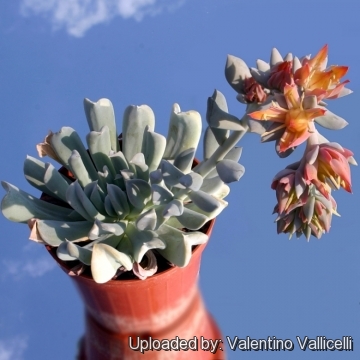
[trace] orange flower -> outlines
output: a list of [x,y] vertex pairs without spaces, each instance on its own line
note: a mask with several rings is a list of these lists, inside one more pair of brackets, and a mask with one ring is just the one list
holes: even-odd
[[314,130],[314,126],[313,122],[314,118],[324,115],[326,110],[318,108],[312,108],[308,109],[303,107],[303,98],[300,98],[296,84],[291,85],[287,84],[284,88],[284,96],[286,101],[287,109],[281,107],[277,103],[273,103],[269,109],[253,112],[248,115],[255,120],[270,120],[280,125],[276,127],[272,127],[272,130],[264,133],[262,137],[268,135],[272,132],[279,132],[280,142],[280,152],[284,152],[291,148],[299,145],[308,139],[310,135]]
[[313,59],[309,59],[305,58],[303,61],[303,66],[296,71],[294,75],[295,83],[304,88],[306,95],[316,95],[319,101],[325,98],[332,99],[339,97],[341,91],[349,81],[347,80],[340,84],[340,79],[345,76],[348,70],[348,66],[332,66],[326,69],[327,59],[328,47],[326,44]]

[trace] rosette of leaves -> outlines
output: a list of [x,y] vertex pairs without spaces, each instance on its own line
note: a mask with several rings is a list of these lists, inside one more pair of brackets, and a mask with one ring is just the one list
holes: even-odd
[[[102,284],[125,271],[132,271],[142,280],[158,271],[155,251],[172,264],[183,268],[189,263],[193,246],[205,243],[209,237],[199,230],[210,220],[217,216],[228,204],[223,198],[230,192],[226,183],[238,180],[245,170],[238,162],[242,148],[237,148],[228,141],[229,131],[222,129],[225,120],[227,127],[233,120],[233,127],[242,131],[241,125],[233,119],[223,120],[216,111],[210,111],[211,126],[207,129],[204,144],[205,160],[192,170],[194,156],[200,140],[202,125],[200,114],[195,111],[181,112],[177,103],[172,108],[167,138],[155,132],[155,118],[152,109],[146,105],[127,107],[124,113],[122,127],[122,140],[119,144],[113,107],[109,100],[102,99],[95,103],[85,98],[84,104],[87,121],[90,129],[84,145],[76,131],[70,127],[64,127],[58,132],[49,134],[37,148],[41,157],[46,155],[59,163],[72,176],[66,176],[53,165],[30,156],[25,159],[24,174],[28,182],[52,201],[45,201],[33,196],[6,182],[1,182],[7,193],[2,201],[2,211],[5,217],[13,221],[28,224],[31,229],[30,240],[57,248],[57,257],[64,261],[81,261],[72,269],[78,275],[89,266],[94,280]],[[214,94],[220,107],[227,107],[221,94]]]

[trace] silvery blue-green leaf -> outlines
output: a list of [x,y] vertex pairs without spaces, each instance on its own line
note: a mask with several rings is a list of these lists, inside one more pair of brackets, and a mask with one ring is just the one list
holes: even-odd
[[[228,113],[228,108],[225,96],[219,91],[215,89],[214,92],[211,97],[208,98],[207,107],[206,118],[208,125],[210,122],[211,118],[215,103],[216,107],[226,113]],[[212,127],[211,130],[216,140],[219,145],[222,145],[227,138],[229,137],[230,131],[225,129],[216,128]],[[215,146],[210,144],[209,144],[209,146]],[[208,152],[211,152],[210,148]],[[211,139],[207,141],[211,141]]]
[[184,173],[174,166],[173,164],[166,160],[162,160],[161,165],[161,170],[163,178],[164,181],[166,185],[171,187],[172,186],[179,184],[179,180],[184,176]]
[[84,187],[84,192],[85,194],[90,200],[96,208],[100,213],[104,214],[106,213],[104,204],[105,196],[106,196],[102,189],[99,186],[97,181],[95,181],[90,183]]
[[27,181],[34,187],[43,192],[56,198],[61,199],[61,198],[47,188],[44,182],[44,175],[46,170],[45,168],[46,164],[39,160],[30,156],[27,156],[24,162],[24,168],[23,166],[24,175]]
[[131,204],[137,209],[143,209],[144,207],[151,198],[151,188],[149,184],[143,180],[139,179],[132,179],[126,181],[126,190],[128,198]]
[[163,158],[168,159],[175,159],[177,155],[188,149],[192,148],[196,149],[200,140],[202,125],[201,117],[199,113],[191,110],[186,112],[181,112],[179,104],[174,104],[172,110],[170,118],[168,134],[166,142],[166,146]]
[[58,156],[64,164],[68,167],[69,165],[68,161],[71,155],[73,150],[77,150],[81,157],[90,177],[94,181],[98,179],[97,172],[94,165],[79,136],[75,130],[69,127],[62,127],[60,131],[53,134],[50,140],[51,141],[51,145]]
[[318,123],[320,125],[328,129],[333,130],[339,130],[343,128],[348,125],[348,122],[342,118],[328,110],[327,110],[324,116],[317,117],[313,120]]
[[169,226],[165,224],[160,228],[158,229],[157,234],[159,238],[163,240],[166,245],[165,249],[158,249],[157,251],[164,257],[169,261],[175,265],[181,267],[185,267],[189,262],[191,258],[192,252],[192,246],[198,244],[203,243],[207,241],[207,236],[202,233],[193,232],[190,236],[186,235],[181,231]]
[[159,134],[148,130],[148,127],[144,134],[142,149],[142,152],[145,156],[145,162],[149,168],[149,173],[157,169],[160,163],[164,153],[166,145],[166,138]]
[[44,242],[49,245],[54,247],[59,245],[66,240],[74,242],[79,242],[88,240],[88,233],[92,226],[92,223],[87,221],[81,221],[67,222],[63,221],[51,220],[41,220],[37,219],[36,224],[37,230]]
[[152,184],[151,187],[152,197],[152,201],[154,205],[161,205],[166,204],[171,201],[174,197],[174,195],[171,191],[164,187],[158,184]]
[[156,209],[151,209],[147,211],[142,213],[138,218],[135,223],[138,230],[144,231],[145,230],[154,230],[156,226],[157,222],[157,216],[155,210]]
[[133,246],[130,240],[126,234],[124,234],[116,247],[116,249],[120,252],[125,254],[129,256],[132,261],[133,261]]
[[174,199],[168,203],[165,207],[163,213],[163,217],[167,218],[168,217],[175,216],[179,216],[183,213],[184,209],[184,207],[183,202],[177,199]]
[[110,134],[111,146],[112,150],[116,152],[119,151],[119,145],[117,137],[115,118],[113,106],[110,100],[103,98],[94,103],[88,99],[84,99],[84,108],[90,131],[100,131],[102,127],[106,125],[109,129]]
[[195,192],[193,191],[188,194],[189,197],[193,202],[196,205],[201,209],[206,212],[210,213],[221,207],[222,205],[221,201],[210,195],[200,190]]
[[130,210],[130,208],[127,199],[126,193],[123,191],[117,186],[112,184],[108,184],[107,186],[108,196],[115,211],[119,219],[123,218],[127,216]]
[[66,194],[67,201],[72,207],[75,210],[84,218],[89,221],[93,221],[94,219],[103,220],[105,219],[105,216],[99,213],[98,211],[88,198],[86,196],[78,181],[74,181],[68,188]]
[[133,250],[134,261],[140,263],[144,255],[148,250],[155,249],[164,249],[165,245],[163,241],[157,237],[157,233],[149,230],[139,231],[134,225],[130,223],[126,230],[126,234],[132,242]]
[[136,177],[145,181],[149,181],[149,168],[147,164],[145,162],[145,158],[143,153],[138,153],[131,159],[130,163],[134,168],[134,173],[136,173]]
[[117,214],[111,202],[109,195],[106,195],[104,202],[104,206],[107,214],[111,217],[117,218]]
[[67,248],[68,254],[72,257],[74,257],[84,264],[87,265],[91,265],[91,263],[92,251],[88,249],[84,248],[81,247],[75,244],[70,242],[66,242],[67,244]]
[[154,113],[150,107],[146,105],[139,106],[128,106],[125,110],[123,118],[122,133],[122,147],[124,155],[128,159],[132,159],[134,155],[142,152],[142,148],[144,135],[147,126],[149,131],[154,131],[155,121]]
[[122,235],[125,231],[127,224],[127,223],[123,221],[119,221],[114,223],[104,223],[96,219],[94,223],[88,233],[88,236],[90,240],[102,239],[109,236],[106,235],[113,235],[118,236]]
[[100,132],[92,131],[86,136],[86,138],[90,153],[93,161],[98,171],[102,171],[105,165],[111,173],[112,179],[116,175],[114,167],[110,158],[111,150],[111,143],[109,129],[107,126],[104,126]]
[[121,175],[124,180],[128,180],[133,179],[134,175],[135,174],[131,171],[126,169],[120,171]]
[[211,128],[208,126],[205,131],[203,143],[203,147],[204,157],[205,160],[209,159],[214,152],[216,151],[219,146],[219,145]]
[[73,150],[71,155],[68,161],[70,170],[83,188],[90,183],[93,182],[84,164],[80,155],[77,150]]
[[228,204],[228,203],[220,198],[216,198],[216,201],[219,203],[218,206],[212,206],[213,210],[212,211],[208,211],[204,210],[198,206],[195,202],[190,203],[183,205],[188,209],[194,211],[207,216],[210,220],[214,218],[219,215]]
[[132,261],[130,257],[126,254],[122,253],[110,246],[105,244],[95,244],[93,248],[92,254],[91,265],[91,270],[94,281],[98,283],[104,283],[112,279],[120,266],[124,266],[126,270],[130,271],[132,268]]
[[197,212],[184,207],[183,213],[179,216],[175,217],[171,217],[166,223],[168,225],[179,229],[184,227],[190,230],[198,230],[210,219],[205,215]]
[[40,200],[9,183],[2,181],[2,185],[7,193],[1,203],[2,214],[9,220],[17,222],[26,222],[33,218],[37,218],[45,220],[62,220],[66,221],[73,220],[84,220],[79,214],[74,215],[73,210],[59,206]]
[[45,166],[45,171],[43,180],[49,192],[62,200],[66,202],[66,192],[69,186],[69,184],[65,177],[64,177],[56,170],[54,166],[49,163],[48,162]]
[[190,190],[196,191],[199,190],[203,183],[203,178],[200,174],[193,172],[189,172],[191,173],[186,174],[179,179],[179,183],[185,187],[186,188]]
[[211,194],[218,199],[224,199],[230,192],[230,187],[228,185],[224,184],[222,184],[222,186]]
[[202,185],[200,189],[200,190],[209,194],[213,194],[220,189],[223,184],[223,182],[218,175],[216,168],[205,177]]
[[287,151],[280,152],[280,143],[279,145],[280,139],[277,139],[275,143],[275,150],[277,154],[280,158],[284,158],[290,155],[296,148],[297,147],[293,147],[286,150]]
[[119,151],[110,155],[110,158],[113,164],[116,174],[117,174],[122,170],[128,170],[129,168],[128,162],[127,161],[124,155],[121,151]]
[[242,147],[236,147],[235,145],[235,147],[231,149],[228,153],[228,154],[225,155],[224,159],[228,159],[237,162],[239,161],[242,153]]
[[49,163],[45,164],[45,163],[37,159],[28,155],[24,163],[24,174],[27,181],[33,186],[42,192],[61,200],[66,201],[65,197],[65,193],[68,186],[68,183],[62,175]]
[[245,171],[245,170],[244,166],[240,164],[235,161],[228,159],[223,159],[216,164],[216,168],[220,178],[224,183],[232,183],[230,182],[238,181],[243,175]]
[[70,255],[68,251],[67,243],[68,242],[64,241],[57,247],[56,253],[58,258],[63,261],[73,261],[77,260],[77,258],[73,256]]
[[243,93],[244,89],[244,80],[251,77],[249,69],[246,63],[241,59],[232,55],[228,55],[225,67],[225,76],[228,82],[237,93]]
[[208,98],[207,113],[207,119],[208,123],[211,128],[230,130],[241,131],[245,130],[240,121],[237,117],[226,112],[219,108],[219,107],[213,98]]
[[271,52],[270,61],[270,66],[272,67],[279,63],[284,61],[283,57],[281,55],[277,49],[275,48],[273,48]]
[[156,169],[158,170],[152,171],[149,175],[151,185],[152,184],[159,184],[163,181],[163,177],[162,174],[161,169]]
[[189,148],[191,149],[184,150],[182,153],[178,154],[174,160],[174,166],[176,167],[183,172],[186,173],[190,172],[190,171],[192,167],[195,154],[195,149],[193,148]]
[[156,213],[156,224],[154,230],[155,231],[170,219],[163,216],[163,212],[165,208],[166,204],[164,205],[159,205],[154,208]]

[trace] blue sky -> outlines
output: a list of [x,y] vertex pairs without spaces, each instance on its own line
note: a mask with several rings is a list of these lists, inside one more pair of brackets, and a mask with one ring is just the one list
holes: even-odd
[[[88,131],[81,101],[85,96],[94,101],[105,96],[112,100],[119,126],[123,111],[128,104],[146,104],[153,108],[157,120],[156,131],[165,134],[172,104],[178,102],[183,110],[197,109],[205,121],[206,103],[215,88],[225,94],[231,113],[241,117],[245,108],[235,98],[235,93],[226,82],[223,71],[227,54],[238,55],[253,67],[257,58],[268,60],[273,46],[283,53],[292,52],[298,55],[315,54],[325,44],[329,44],[329,64],[349,65],[350,88],[355,92],[347,97],[329,102],[329,109],[349,121],[349,126],[340,131],[320,130],[324,136],[352,150],[359,160],[360,46],[359,6],[355,0],[306,0],[299,2],[288,1],[194,0],[14,0],[3,2],[0,14],[0,78],[1,120],[0,145],[3,156],[0,178],[36,195],[23,176],[22,167],[26,154],[37,156],[35,146],[50,130],[58,131],[62,125],[74,127],[84,139]],[[246,168],[245,176],[237,184],[232,184],[228,207],[219,217],[203,258],[200,281],[206,303],[225,336],[264,338],[269,336],[296,341],[296,336],[339,338],[348,335],[354,338],[354,352],[301,352],[296,345],[293,352],[228,352],[229,359],[287,359],[358,359],[360,344],[359,237],[358,233],[360,194],[359,169],[352,166],[353,195],[338,190],[334,195],[342,218],[334,218],[331,231],[319,240],[312,238],[309,244],[304,238],[289,240],[286,235],[277,235],[272,213],[276,197],[270,186],[273,176],[288,164],[302,157],[302,147],[287,159],[278,159],[272,143],[262,145],[258,136],[250,133],[240,142],[244,148],[241,162]],[[82,305],[70,281],[53,263],[42,247],[28,241],[29,231],[26,226],[12,223],[0,216],[1,233],[0,274],[0,360],[61,360],[74,358],[77,341],[84,331]]]

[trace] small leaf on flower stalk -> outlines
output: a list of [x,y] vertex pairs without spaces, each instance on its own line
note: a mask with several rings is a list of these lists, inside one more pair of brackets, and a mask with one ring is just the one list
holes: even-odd
[[318,105],[317,97],[314,95],[308,95],[310,96],[305,96],[303,100],[302,105],[304,109],[312,109],[317,107]]
[[218,104],[211,98],[208,98],[207,119],[208,123],[211,128],[230,130],[241,131],[245,130],[240,121],[237,117],[226,112],[219,108]]
[[270,64],[260,59],[256,60],[256,63],[257,67],[260,71],[265,72],[269,70],[270,70]]
[[108,245],[104,244],[95,244],[93,248],[91,263],[91,271],[95,282],[100,283],[104,283],[112,279],[120,266],[124,266],[126,270],[130,271],[132,269],[133,263],[130,257],[127,255],[118,251],[112,247]]
[[243,175],[245,171],[245,170],[244,166],[232,160],[228,159],[223,159],[216,164],[216,168],[220,178],[224,183],[230,183],[236,181],[238,181]]
[[293,59],[293,70],[292,70],[294,74],[300,67],[301,69],[302,65],[298,57],[295,56]]
[[242,153],[242,147],[236,147],[235,145],[235,147],[231,149],[228,153],[228,154],[225,155],[224,159],[228,159],[237,162],[239,161]]
[[277,49],[275,48],[273,48],[271,52],[270,61],[270,66],[272,67],[279,63],[284,61],[283,57],[281,55]]
[[339,130],[343,128],[348,125],[347,121],[328,110],[327,109],[325,115],[317,117],[314,120],[320,125],[328,129],[333,130]]
[[[208,98],[207,107],[206,118],[208,125],[210,121],[210,117],[213,111],[214,105],[216,103],[217,107],[226,113],[228,113],[228,108],[225,96],[219,91],[215,89],[214,92],[211,97]],[[230,131],[228,130],[216,128],[211,128],[211,131],[216,140],[218,144],[218,145],[215,146],[222,145],[225,140],[229,137]],[[209,133],[207,136],[211,136]],[[211,149],[209,149],[209,152],[211,152]]]
[[284,61],[292,61],[293,59],[293,54],[291,53],[287,53],[289,54],[286,54],[285,58],[284,56]]
[[232,55],[228,55],[225,67],[225,76],[228,82],[233,89],[238,93],[242,93],[244,89],[244,80],[251,77],[249,69],[246,63],[241,59]]
[[310,196],[307,202],[303,205],[302,210],[306,220],[307,220],[307,223],[310,223],[312,219],[314,213],[315,203],[315,198],[314,196]]

